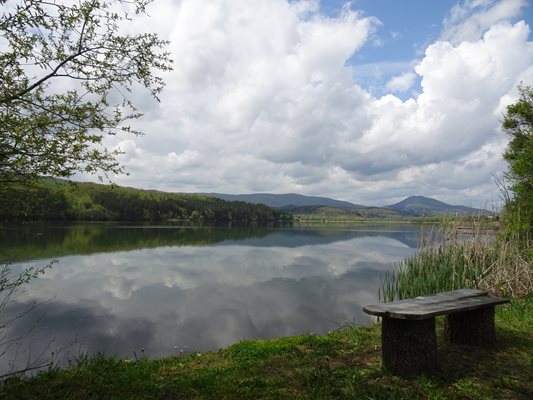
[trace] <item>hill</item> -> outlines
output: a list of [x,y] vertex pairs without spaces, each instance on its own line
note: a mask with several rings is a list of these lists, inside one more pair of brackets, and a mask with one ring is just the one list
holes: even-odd
[[238,195],[215,193],[205,193],[205,195],[214,197],[229,201],[241,201],[251,203],[258,203],[266,205],[270,207],[282,208],[308,206],[316,206],[333,207],[346,209],[355,208],[360,208],[364,206],[354,204],[346,201],[342,201],[324,197],[310,196],[292,193],[284,194],[255,193],[253,194],[236,194]]
[[281,210],[294,214],[300,215],[313,216],[343,218],[351,219],[352,218],[384,218],[401,216],[402,215],[394,210],[378,207],[366,207],[362,206],[354,207],[333,207],[316,205],[318,206],[287,206],[281,207]]
[[65,220],[100,221],[104,220],[125,221],[158,221],[173,220],[215,223],[244,223],[265,224],[278,221],[292,221],[292,215],[280,210],[275,210],[262,204],[254,204],[243,202],[227,201],[209,196],[194,194],[170,193],[109,185],[77,182],[69,183],[63,180],[48,179],[42,181],[34,188],[11,186],[4,188],[0,197],[0,220]]
[[421,216],[428,216],[450,214],[467,215],[484,214],[482,215],[492,214],[488,211],[460,205],[452,205],[430,198],[422,196],[411,196],[395,204],[386,206],[384,207],[398,212],[404,215]]
[[492,214],[488,211],[460,205],[451,205],[438,200],[422,196],[411,196],[398,203],[383,207],[365,206],[324,197],[309,196],[291,193],[287,194],[272,194],[268,193],[240,194],[236,195],[216,193],[205,193],[204,195],[231,201],[241,201],[249,203],[258,203],[283,210],[293,214],[344,217],[358,217],[371,218],[378,217],[382,218],[404,216],[410,217],[415,216],[433,216],[449,214],[467,215]]
[[13,187],[5,190],[0,198],[0,220],[24,219],[103,220],[169,220],[169,219],[212,222],[244,222],[291,221],[293,215],[347,219],[368,218],[390,218],[420,216],[433,216],[446,214],[461,215],[492,214],[486,211],[459,205],[451,205],[425,196],[411,196],[398,203],[383,207],[365,206],[325,197],[309,196],[294,193],[282,194],[259,193],[249,194],[194,193],[190,194],[164,192],[81,182],[68,183],[67,181],[54,179],[43,179],[38,187],[31,190]]

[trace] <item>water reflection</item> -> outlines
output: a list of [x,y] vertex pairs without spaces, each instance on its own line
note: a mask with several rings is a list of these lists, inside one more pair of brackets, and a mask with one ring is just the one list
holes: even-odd
[[[368,322],[367,316],[361,312],[362,305],[375,302],[381,274],[394,262],[412,253],[418,232],[418,226],[382,226],[357,229],[311,230],[294,229],[254,231],[252,236],[235,238],[243,233],[217,228],[208,232],[222,239],[206,245],[167,245],[162,247],[62,257],[57,265],[40,279],[33,281],[7,312],[11,315],[26,309],[32,301],[55,299],[39,308],[32,318],[25,318],[8,332],[12,336],[23,335],[38,316],[44,316],[31,337],[34,347],[45,346],[53,337],[57,346],[76,340],[76,345],[63,355],[72,357],[78,352],[116,354],[120,357],[132,357],[143,349],[146,355],[154,357],[176,353],[217,349],[247,338],[271,338],[307,332],[325,333],[347,322],[359,324]],[[117,230],[142,230],[145,240],[148,232],[154,231],[157,243],[167,228],[155,229],[121,227]],[[13,264],[14,271],[33,263]],[[189,229],[195,239],[198,231]],[[46,260],[32,262],[41,266]],[[53,243],[50,248],[60,247]],[[105,233],[111,239],[113,234]]]
[[0,242],[3,246],[0,250],[0,262],[24,261],[73,255],[82,255],[98,253],[172,246],[239,245],[262,247],[298,247],[308,245],[327,244],[359,237],[384,236],[395,239],[410,247],[416,247],[418,228],[414,229],[411,225],[400,224],[396,225],[368,225],[355,228],[306,229],[302,228],[229,227],[204,226],[200,227],[168,225],[130,225],[118,223],[68,224],[40,224],[36,223],[23,225],[9,224],[0,227]]

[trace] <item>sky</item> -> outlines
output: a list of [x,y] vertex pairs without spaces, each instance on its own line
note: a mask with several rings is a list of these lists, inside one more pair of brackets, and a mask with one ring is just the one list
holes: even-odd
[[[174,62],[172,71],[162,75],[167,85],[157,104],[142,90],[134,91],[135,102],[145,116],[132,124],[146,133],[143,137],[121,136],[107,138],[104,145],[124,151],[119,159],[129,174],[110,177],[119,185],[176,192],[267,193],[296,193],[334,198],[364,205],[388,205],[411,195],[423,195],[454,204],[492,209],[501,203],[494,176],[502,177],[507,166],[501,157],[509,138],[499,129],[506,107],[518,99],[517,84],[533,84],[533,44],[532,40],[533,4],[525,0],[407,1],[385,0],[201,0],[156,0],[148,9],[149,16],[134,19],[129,29],[134,32],[153,31],[168,40]],[[97,180],[89,176],[75,176],[81,180]]]

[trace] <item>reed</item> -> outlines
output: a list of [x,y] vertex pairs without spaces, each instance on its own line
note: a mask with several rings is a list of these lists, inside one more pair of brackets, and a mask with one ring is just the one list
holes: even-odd
[[494,230],[473,221],[466,230],[457,223],[444,223],[437,230],[421,235],[418,251],[412,256],[395,265],[383,277],[379,295],[381,301],[387,302],[461,288],[472,288],[488,290],[499,296],[518,298],[533,292],[533,271],[532,260],[533,248],[530,242],[526,244],[497,236]]

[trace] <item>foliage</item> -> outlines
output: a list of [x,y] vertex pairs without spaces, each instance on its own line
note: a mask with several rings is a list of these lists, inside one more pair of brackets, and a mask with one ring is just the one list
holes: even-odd
[[67,199],[65,195],[62,191],[57,191],[37,185],[25,186],[10,184],[0,190],[0,219],[45,219],[49,216],[55,216],[55,219],[63,219],[67,217],[67,212],[69,207]]
[[510,190],[514,193],[514,197],[507,202],[504,214],[508,229],[512,232],[520,234],[520,239],[530,240],[533,228],[533,87],[521,85],[519,89],[520,97],[517,102],[508,106],[502,124],[504,131],[511,137],[504,155],[504,159],[508,162],[509,168],[506,177],[510,183]]
[[[0,383],[0,396],[4,399],[130,399],[293,399],[502,399],[522,399],[531,398],[533,387],[531,379],[531,355],[533,351],[533,297],[528,297],[497,308],[496,319],[498,352],[467,348],[450,344],[441,344],[441,369],[436,376],[403,379],[383,373],[380,366],[380,324],[375,324],[367,327],[349,328],[322,336],[308,335],[277,339],[244,341],[214,353],[193,354],[156,360],[122,360],[100,356],[82,359],[67,369],[54,369],[32,378],[13,377]],[[437,331],[441,340],[442,326],[439,320]]]
[[125,34],[122,26],[131,21],[133,15],[143,14],[150,0],[119,0],[114,2],[98,0],[62,1],[26,0],[22,1],[0,0],[3,9],[0,15],[0,39],[3,51],[0,55],[0,184],[30,182],[43,175],[67,177],[78,171],[102,174],[122,172],[122,167],[115,161],[119,150],[108,150],[102,146],[103,137],[121,132],[137,132],[126,122],[140,116],[132,101],[133,88],[144,87],[156,100],[165,83],[155,72],[170,70],[171,59],[164,48],[167,43],[153,33]]
[[[33,188],[11,186],[4,199],[0,196],[0,219],[9,220],[73,220],[90,221],[94,220],[145,221],[185,220],[197,223],[244,223],[265,224],[283,220],[288,222],[292,220],[292,216],[284,212],[272,209],[262,204],[226,201],[208,196],[159,192],[92,183],[77,183],[71,184],[50,179]],[[19,199],[13,202],[13,198]]]

